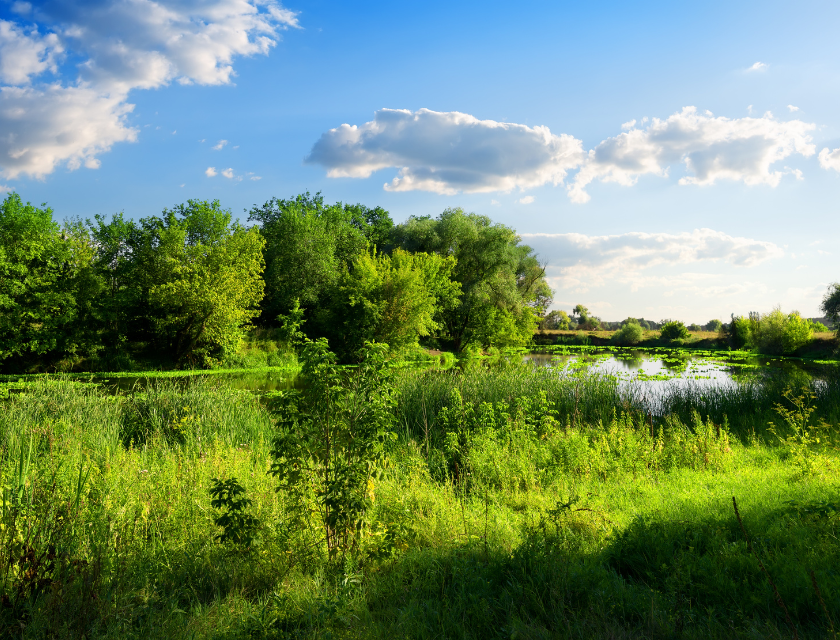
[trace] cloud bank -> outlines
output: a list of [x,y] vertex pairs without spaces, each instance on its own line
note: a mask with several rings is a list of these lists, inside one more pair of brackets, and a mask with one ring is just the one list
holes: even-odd
[[[282,29],[299,26],[295,14],[272,0],[92,0],[70,3],[50,0],[34,9],[27,3],[16,3],[16,11],[32,23],[22,24],[0,20],[0,133],[0,173],[9,179],[24,174],[41,178],[63,163],[70,169],[99,166],[97,157],[116,143],[136,140],[138,132],[128,124],[127,117],[134,107],[127,102],[130,90],[162,87],[170,83],[216,85],[232,82],[234,58],[268,53]],[[68,82],[56,77],[64,58],[79,62],[71,71],[74,80]]]
[[671,166],[682,164],[687,174],[678,181],[683,185],[710,185],[721,179],[776,186],[783,175],[793,170],[775,170],[772,165],[794,154],[810,157],[816,151],[809,135],[816,125],[798,120],[778,121],[769,112],[763,116],[732,119],[697,113],[696,107],[687,107],[664,120],[643,118],[639,129],[634,119],[622,125],[623,132],[584,154],[581,141],[568,134],[553,134],[548,128],[481,120],[465,113],[383,109],[375,113],[375,119],[360,126],[344,124],[323,134],[304,162],[325,166],[329,177],[365,178],[382,169],[397,168],[397,176],[383,187],[390,192],[420,190],[446,194],[522,190],[547,184],[562,185],[571,171],[578,170],[567,190],[571,201],[584,204],[590,197],[585,188],[594,181],[633,185],[641,175],[650,174],[666,177]]
[[507,191],[563,182],[569,170],[577,167],[583,157],[582,142],[567,134],[553,135],[547,127],[536,127],[479,119],[461,112],[439,112],[423,109],[416,111],[383,109],[376,112],[374,120],[359,126],[344,124],[323,134],[304,161],[325,166],[330,177],[366,178],[376,171],[390,167],[399,168],[398,175],[383,187],[389,191],[406,191],[421,190],[444,194]]
[[[581,291],[611,283],[625,283],[633,290],[647,286],[670,287],[700,286],[697,281],[707,279],[708,275],[700,273],[678,273],[677,270],[692,264],[693,269],[704,264],[723,263],[737,267],[750,268],[783,256],[784,252],[779,246],[771,242],[729,235],[722,232],[704,228],[679,234],[630,232],[625,234],[594,236],[573,233],[565,234],[521,234],[522,241],[533,248],[547,265],[547,274],[559,288]],[[646,270],[658,266],[655,276],[645,274]],[[669,270],[669,275],[661,276],[662,269]]]

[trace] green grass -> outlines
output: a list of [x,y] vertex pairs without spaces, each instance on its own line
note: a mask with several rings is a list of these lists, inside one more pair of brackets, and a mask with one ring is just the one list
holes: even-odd
[[[793,637],[758,559],[773,579],[801,638],[831,638],[830,624],[840,624],[840,470],[837,383],[818,387],[811,427],[824,418],[831,426],[819,444],[802,449],[769,436],[760,421],[783,422],[773,409],[785,385],[749,383],[736,393],[687,391],[670,395],[665,416],[649,417],[636,396],[623,394],[612,379],[582,375],[563,378],[532,367],[512,365],[456,371],[399,371],[398,437],[381,476],[369,489],[375,501],[359,551],[342,564],[329,564],[324,549],[305,546],[318,531],[314,517],[304,529],[288,531],[289,507],[267,473],[270,446],[277,429],[268,408],[255,397],[209,377],[185,386],[166,380],[113,396],[99,386],[65,378],[35,379],[0,402],[0,467],[6,504],[0,536],[11,535],[13,520],[22,535],[3,544],[28,560],[10,563],[11,551],[0,558],[0,637],[185,638],[786,638]],[[250,554],[219,546],[208,491],[214,478],[239,478],[261,523],[261,544]],[[754,550],[751,554],[731,504],[734,495]],[[810,570],[820,588],[825,610],[813,590]]]

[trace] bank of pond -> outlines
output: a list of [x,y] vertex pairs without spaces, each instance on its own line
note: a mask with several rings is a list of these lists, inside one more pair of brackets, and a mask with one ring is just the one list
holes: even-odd
[[61,375],[5,378],[0,385],[0,549],[0,637],[120,638],[832,638],[840,617],[840,382],[836,362],[757,357],[748,353],[557,345],[538,353],[507,352],[457,360],[435,354],[435,361],[390,368],[375,352],[358,368],[335,367],[324,350],[302,354],[301,368],[166,375]]

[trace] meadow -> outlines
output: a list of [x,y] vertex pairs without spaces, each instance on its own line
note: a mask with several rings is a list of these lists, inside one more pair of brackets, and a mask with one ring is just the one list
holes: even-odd
[[[840,619],[840,437],[840,378],[831,375],[817,382],[806,376],[752,376],[732,386],[674,385],[654,407],[641,386],[621,386],[615,379],[582,369],[563,372],[504,358],[490,367],[478,361],[447,370],[403,367],[387,374],[387,434],[373,456],[355,529],[345,544],[328,544],[313,477],[301,474],[295,487],[277,480],[278,442],[291,428],[282,408],[294,392],[239,390],[222,376],[156,380],[126,388],[59,376],[29,378],[0,386],[0,446],[2,481],[0,620],[2,637],[49,638],[834,638]],[[331,388],[352,387],[352,373],[330,379]],[[310,449],[300,468],[322,453]]]

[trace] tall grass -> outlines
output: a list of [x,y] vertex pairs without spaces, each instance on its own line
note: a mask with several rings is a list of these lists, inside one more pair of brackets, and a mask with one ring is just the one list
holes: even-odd
[[398,377],[399,401],[397,417],[405,435],[418,440],[438,437],[437,416],[443,407],[450,406],[454,390],[458,391],[465,402],[480,403],[510,402],[519,397],[536,399],[543,393],[563,423],[596,425],[609,423],[615,412],[630,412],[644,416],[654,423],[661,423],[671,414],[686,424],[692,422],[694,412],[719,424],[727,422],[733,435],[745,441],[756,436],[764,436],[770,422],[777,418],[774,405],[785,402],[784,391],[791,386],[795,391],[810,389],[815,395],[815,419],[834,424],[840,423],[840,377],[817,382],[784,375],[751,378],[736,385],[668,384],[656,391],[644,382],[623,386],[610,376],[597,374],[562,374],[548,367],[538,367],[525,362],[496,367],[475,366],[466,373],[456,370],[403,370]]
[[[367,490],[373,503],[358,552],[341,565],[302,548],[314,531],[287,531],[291,506],[267,473],[276,420],[256,397],[208,379],[185,385],[166,380],[112,395],[100,386],[63,380],[27,382],[25,392],[0,399],[0,485],[27,498],[4,498],[0,536],[8,534],[0,562],[6,577],[0,595],[0,637],[26,638],[659,638],[788,638],[792,635],[756,558],[773,578],[800,638],[826,638],[840,619],[840,504],[840,456],[822,442],[809,465],[797,465],[782,441],[747,437],[764,420],[780,421],[772,406],[781,400],[785,382],[750,383],[738,389],[668,388],[657,406],[670,415],[648,415],[652,400],[640,389],[624,389],[609,377],[561,376],[547,369],[517,366],[454,372],[401,370],[397,375],[401,401],[395,417],[403,433]],[[215,478],[234,478],[245,488],[260,526],[258,547],[246,555],[219,545],[208,490]],[[835,380],[815,387],[817,410],[837,434],[838,387]],[[735,494],[754,556],[731,510]],[[729,438],[721,416],[742,439]],[[825,607],[811,586],[812,569]]]

